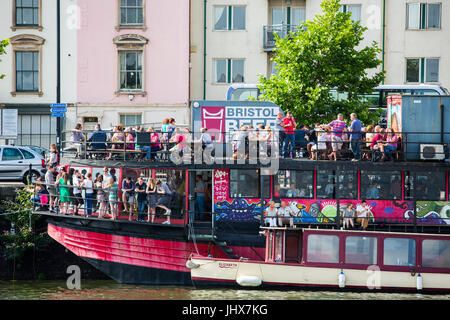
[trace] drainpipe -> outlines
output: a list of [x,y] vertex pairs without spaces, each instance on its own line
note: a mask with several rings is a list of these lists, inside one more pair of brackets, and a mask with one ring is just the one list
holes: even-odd
[[204,24],[203,43],[204,46],[203,51],[203,100],[207,99],[206,98],[206,31],[207,29],[206,24],[207,0],[204,0],[204,18],[203,16]]
[[[385,13],[386,13],[385,9],[386,4],[386,0],[383,0],[383,18],[382,24],[383,22],[382,31],[382,71],[385,71],[385,32],[386,24]],[[382,84],[384,84],[384,78],[382,81]]]
[[[61,103],[61,90],[60,86],[61,80],[61,63],[60,59],[61,53],[61,46],[60,39],[61,41],[60,30],[60,0],[57,0],[57,37],[57,76],[56,99],[56,103]],[[58,116],[56,120],[57,128],[57,135],[56,140],[57,144],[58,164],[60,160],[61,142],[61,122],[62,118]]]

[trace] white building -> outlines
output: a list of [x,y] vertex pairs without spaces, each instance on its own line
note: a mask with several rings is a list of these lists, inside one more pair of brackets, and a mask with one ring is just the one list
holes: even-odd
[[[191,99],[225,99],[228,86],[233,83],[240,82],[251,84],[258,83],[258,75],[268,76],[277,69],[271,61],[274,44],[273,37],[275,33],[284,35],[289,30],[294,30],[302,21],[313,19],[315,15],[321,13],[320,0],[209,0],[207,1],[193,1],[191,5]],[[359,20],[362,26],[367,27],[361,46],[367,46],[376,40],[382,52],[379,57],[383,61],[378,70],[386,70],[385,84],[415,84],[419,83],[438,84],[450,88],[450,76],[442,71],[447,69],[450,44],[450,38],[446,32],[445,17],[450,10],[450,4],[437,1],[424,1],[420,3],[407,0],[388,1],[384,0],[341,0],[342,10],[352,13],[352,19]]]
[[[6,48],[7,54],[1,57],[0,74],[6,74],[5,78],[0,81],[0,105],[4,108],[18,109],[18,140],[14,143],[26,145],[28,144],[48,147],[56,138],[56,118],[52,118],[50,112],[50,104],[56,102],[57,82],[57,23],[56,1],[30,0],[5,0],[1,2],[0,15],[0,39],[10,38],[10,45]],[[67,29],[64,33],[61,43],[61,101],[71,103],[75,101],[75,92],[76,82],[73,76],[73,71],[76,66],[74,62],[76,58],[76,31]],[[69,0],[61,0],[62,21],[67,21],[70,17],[70,8],[74,2]]]

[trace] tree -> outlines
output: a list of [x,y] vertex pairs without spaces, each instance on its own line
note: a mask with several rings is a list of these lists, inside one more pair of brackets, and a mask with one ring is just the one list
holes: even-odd
[[[0,43],[0,55],[6,54],[6,50],[5,49],[9,44],[9,39],[4,39],[6,40],[1,40]],[[6,76],[4,74],[2,75],[0,75],[0,79],[2,79]],[[1,63],[1,59],[0,61]]]
[[[298,122],[311,125],[317,122],[322,123],[327,123],[336,117],[337,113],[343,113],[346,118],[352,112],[358,113],[358,118],[364,122],[375,120],[379,117],[379,113],[369,112],[367,103],[361,95],[372,93],[372,89],[381,83],[385,76],[384,72],[376,72],[370,79],[366,70],[377,68],[382,63],[378,56],[381,51],[376,42],[360,50],[356,48],[363,39],[363,33],[367,28],[361,26],[359,22],[354,22],[350,19],[351,13],[340,12],[340,0],[324,0],[321,4],[323,14],[317,16],[304,24],[304,30],[296,33],[290,32],[289,36],[284,38],[277,38],[275,52],[273,59],[277,67],[277,73],[269,78],[261,77],[259,87],[262,93],[261,99],[276,103],[284,110],[291,110]],[[338,101],[332,97],[330,89],[348,93],[348,98],[344,101]]]

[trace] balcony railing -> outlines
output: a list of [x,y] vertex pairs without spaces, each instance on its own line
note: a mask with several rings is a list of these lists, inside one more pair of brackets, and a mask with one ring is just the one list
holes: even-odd
[[263,26],[263,46],[265,51],[271,51],[275,47],[276,41],[276,36],[277,34],[280,38],[284,38],[288,36],[290,32],[296,33],[305,28],[299,25],[281,24],[276,25],[269,25]]

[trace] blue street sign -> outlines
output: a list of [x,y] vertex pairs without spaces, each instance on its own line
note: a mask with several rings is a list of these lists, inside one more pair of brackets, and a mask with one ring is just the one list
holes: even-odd
[[51,108],[66,108],[67,106],[67,104],[65,103],[54,103],[56,104],[51,104]]
[[52,115],[50,116],[55,117],[65,117],[65,113],[64,112],[62,113],[52,113]]
[[68,110],[64,108],[51,108],[51,112],[54,113],[60,113],[65,112]]

